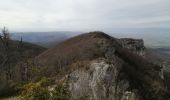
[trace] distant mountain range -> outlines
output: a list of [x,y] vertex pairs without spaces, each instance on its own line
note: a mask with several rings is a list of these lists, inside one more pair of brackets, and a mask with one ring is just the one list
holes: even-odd
[[55,32],[16,32],[11,34],[12,39],[16,40],[20,40],[22,36],[23,41],[32,43],[46,47],[51,47],[55,45],[55,44],[71,37],[81,32],[72,32],[62,31],[59,31]]

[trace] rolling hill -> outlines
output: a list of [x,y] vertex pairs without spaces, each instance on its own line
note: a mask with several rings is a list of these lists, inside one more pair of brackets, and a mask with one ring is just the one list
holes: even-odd
[[[23,43],[20,45],[20,41],[12,40],[10,40],[9,45],[10,49],[9,53],[10,52],[12,59],[13,57],[13,62],[16,62],[20,60],[18,57],[21,56],[19,55],[21,51],[22,53],[22,55],[28,58],[32,58],[36,56],[42,52],[46,50],[46,48],[33,44],[25,42],[21,42]],[[0,47],[1,45],[0,52],[0,57],[3,58],[6,51],[4,50],[2,42],[0,42]],[[4,59],[1,59],[0,62],[2,63]],[[21,46],[23,47],[20,47]]]
[[80,32],[76,32],[62,31],[58,31],[54,32],[17,32],[11,33],[11,38],[14,40],[20,40],[21,36],[25,42],[27,42],[43,46],[44,47],[49,47],[47,48],[55,46],[56,44],[69,38],[79,33]]

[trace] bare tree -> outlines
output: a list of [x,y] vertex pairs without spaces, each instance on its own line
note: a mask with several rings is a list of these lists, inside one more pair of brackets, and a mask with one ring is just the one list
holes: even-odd
[[10,35],[8,30],[5,26],[2,30],[2,32],[0,36],[0,39],[2,43],[2,47],[4,51],[4,56],[2,66],[6,67],[5,68],[6,74],[6,78],[7,80],[11,79],[11,75],[12,77],[11,73],[11,69],[10,56]]

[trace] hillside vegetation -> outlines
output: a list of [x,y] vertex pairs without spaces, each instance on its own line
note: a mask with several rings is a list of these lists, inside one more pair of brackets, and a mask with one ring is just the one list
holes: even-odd
[[15,94],[17,90],[13,89],[20,83],[25,82],[29,79],[28,78],[26,74],[27,74],[29,65],[28,64],[32,59],[33,58],[45,50],[46,50],[45,48],[40,46],[29,43],[23,42],[22,39],[22,37],[20,41],[11,40],[10,35],[7,29],[5,27],[2,31],[2,32],[0,35],[0,72],[0,96],[12,95],[13,93]]

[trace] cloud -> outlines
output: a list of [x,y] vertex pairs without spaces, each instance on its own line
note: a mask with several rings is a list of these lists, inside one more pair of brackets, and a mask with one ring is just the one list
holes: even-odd
[[151,28],[156,27],[167,28],[170,24],[170,0],[99,0],[43,0],[3,0],[0,4],[0,27],[5,26],[9,27],[13,31],[46,31],[69,30],[77,31],[88,30],[105,30],[113,28]]

